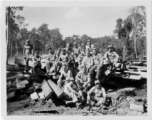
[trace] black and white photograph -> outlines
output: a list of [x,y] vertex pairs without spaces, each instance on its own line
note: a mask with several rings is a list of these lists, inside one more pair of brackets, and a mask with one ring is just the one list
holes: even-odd
[[6,81],[4,78],[6,89],[6,115],[9,116],[78,116],[147,116],[148,110],[147,82],[148,78],[147,71],[148,58],[147,48],[148,44],[147,33],[147,7],[143,4],[139,4],[119,5],[119,2],[115,2],[115,5],[102,5],[102,2],[96,5],[90,4],[88,5],[84,2],[69,4],[67,2],[56,4],[52,1],[46,5],[15,5],[9,5],[5,4],[5,26],[6,60],[4,64],[6,64]]

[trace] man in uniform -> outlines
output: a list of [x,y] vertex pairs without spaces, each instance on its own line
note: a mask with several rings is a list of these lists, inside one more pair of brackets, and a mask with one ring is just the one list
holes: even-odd
[[113,45],[109,45],[108,47],[108,51],[105,53],[103,58],[104,60],[104,64],[111,64],[113,68],[114,67],[117,67],[117,63],[119,60],[119,55],[115,52],[113,47],[111,46]]
[[[88,91],[87,102],[88,106],[92,107],[94,105],[98,107],[102,106],[105,102],[106,100],[106,92],[104,88],[105,87],[102,87],[99,80],[96,80],[95,82],[95,86],[94,86]],[[93,103],[93,104],[90,103],[94,102]]]
[[89,72],[90,72],[92,84],[94,84],[95,78],[94,74],[95,76],[95,69],[97,71],[96,75],[96,79],[99,79],[99,77],[98,77],[100,73],[99,69],[101,68],[103,63],[102,56],[99,52],[98,54],[97,51],[95,47],[94,47],[92,51],[93,62],[93,66],[91,67]]

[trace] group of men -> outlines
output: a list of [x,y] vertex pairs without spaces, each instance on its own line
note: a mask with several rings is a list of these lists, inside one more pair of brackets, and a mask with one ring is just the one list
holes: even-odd
[[[74,41],[73,45],[67,43],[65,48],[59,49],[55,52],[54,53],[51,47],[47,48],[48,52],[47,56],[43,57],[40,57],[38,51],[35,51],[33,56],[32,59],[34,63],[33,66],[33,73],[37,73],[36,72],[37,69],[41,68],[41,59],[46,59],[46,75],[59,75],[59,77],[57,81],[57,85],[62,89],[63,89],[66,97],[71,98],[74,103],[81,102],[85,100],[86,100],[86,104],[89,106],[93,105],[98,106],[100,106],[104,104],[106,99],[106,92],[102,84],[103,81],[101,80],[103,73],[103,65],[107,65],[111,67],[111,69],[118,67],[119,55],[116,53],[111,45],[108,46],[108,50],[103,56],[98,52],[97,51],[96,46],[92,44],[90,40],[87,40],[87,44],[82,43],[80,47],[77,47],[76,41],[75,43]],[[24,50],[26,65],[25,70],[27,70],[28,63],[30,54],[33,54],[33,47],[27,39],[25,46],[24,45],[25,51]],[[86,99],[84,98],[85,94],[87,95]]]

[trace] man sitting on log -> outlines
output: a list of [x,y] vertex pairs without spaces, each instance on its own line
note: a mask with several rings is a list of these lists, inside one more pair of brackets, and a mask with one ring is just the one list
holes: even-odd
[[112,68],[111,69],[115,68],[116,66],[117,68],[117,64],[119,60],[119,55],[115,52],[113,47],[111,46],[113,45],[109,45],[108,47],[108,51],[105,53],[103,58],[104,60],[104,64],[110,64]]
[[36,73],[37,69],[41,69],[41,56],[40,58],[39,53],[40,52],[36,51],[35,50],[34,55],[32,58],[33,62],[33,74],[36,75],[37,71]]
[[74,66],[75,67],[77,68],[78,66],[78,57],[80,53],[80,49],[77,47],[77,43],[75,41],[73,44],[73,55],[75,63]]
[[82,67],[81,69],[80,67],[80,70],[76,76],[76,83],[79,89],[84,90],[82,91],[87,91],[89,87],[90,89],[91,85],[90,83],[91,81],[90,76],[87,71],[86,67]]
[[[46,74],[50,74],[52,70],[53,71],[53,69],[55,69],[55,65],[54,64],[55,64],[56,56],[54,55],[51,47],[48,47],[47,51],[48,49],[47,62],[46,62]],[[53,67],[53,68],[50,68]],[[50,70],[51,70],[51,71]]]
[[[63,59],[62,63],[62,67],[60,71],[60,73],[61,73],[57,82],[58,86],[61,88],[63,88],[64,84],[66,84],[66,81],[70,79],[74,79],[73,76],[72,72],[69,68],[69,66],[66,59]],[[65,78],[65,79],[64,80],[64,78]]]
[[[90,72],[92,84],[94,84],[94,83],[95,77],[97,80],[99,80],[99,78],[100,70],[98,70],[102,67],[103,59],[102,61],[102,56],[99,52],[98,54],[95,46],[92,50],[93,66],[90,68]],[[96,78],[95,76],[95,72],[96,74]]]
[[[93,66],[93,59],[91,55],[90,54],[90,49],[87,49],[86,51],[86,55],[83,59],[82,64],[80,67],[86,67],[87,71],[90,76],[90,79],[92,77],[91,74],[90,68]],[[93,86],[93,80],[91,79],[91,86]]]
[[87,105],[89,110],[90,108],[90,107],[94,106],[99,107],[103,104],[105,103],[106,99],[106,92],[104,88],[100,85],[100,81],[98,80],[95,81],[95,86],[91,88],[88,92],[87,99]]

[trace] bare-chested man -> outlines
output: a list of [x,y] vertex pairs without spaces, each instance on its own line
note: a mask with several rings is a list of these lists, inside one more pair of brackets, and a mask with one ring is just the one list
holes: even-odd
[[25,71],[29,70],[28,69],[28,64],[30,56],[34,55],[33,54],[33,45],[29,43],[31,42],[28,40],[26,40],[26,42],[24,46],[24,50],[23,54],[25,57],[24,56],[26,64],[25,65]]

